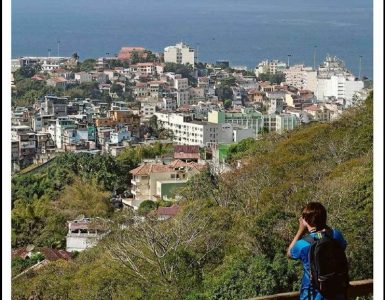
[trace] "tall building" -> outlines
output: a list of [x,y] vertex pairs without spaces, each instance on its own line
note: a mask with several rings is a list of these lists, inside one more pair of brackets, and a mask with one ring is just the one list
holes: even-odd
[[355,92],[362,90],[364,87],[364,82],[356,78],[346,67],[342,60],[334,56],[327,55],[325,60],[318,69],[317,83],[317,87],[315,93],[318,100],[322,101],[326,100],[331,97],[338,99],[344,99],[348,107],[351,103]]
[[255,69],[255,73],[256,77],[259,77],[260,74],[274,74],[281,73],[286,69],[287,65],[287,64],[278,60],[264,60],[257,65]]
[[316,90],[317,86],[317,71],[315,71],[310,67],[306,67],[302,64],[300,65],[296,65],[292,66],[283,72],[285,75],[285,83],[289,85],[293,86],[301,90],[302,89],[309,90],[314,92]]
[[178,43],[174,46],[169,46],[164,49],[164,61],[167,63],[189,64],[193,66],[194,66],[195,60],[195,51],[194,49],[189,47],[188,45],[181,42],[182,43]]

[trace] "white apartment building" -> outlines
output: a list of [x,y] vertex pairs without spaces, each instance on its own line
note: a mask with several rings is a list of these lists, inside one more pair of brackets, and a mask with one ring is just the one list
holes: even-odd
[[140,113],[143,118],[147,120],[151,118],[155,113],[156,111],[156,103],[150,102],[141,102],[141,104]]
[[348,107],[351,104],[354,94],[364,88],[364,82],[361,80],[356,80],[354,76],[348,76],[341,74],[336,75],[322,77],[319,77],[317,81],[317,88],[315,92],[315,95],[319,101],[326,101],[329,97],[334,97],[338,99],[345,99]]
[[181,42],[182,43],[178,43],[174,46],[169,46],[164,49],[164,61],[167,63],[189,64],[193,66],[194,66],[195,60],[195,53],[194,49],[189,47],[188,45]]
[[192,115],[187,114],[165,113],[158,112],[154,114],[157,116],[158,126],[164,128],[173,132],[173,142],[183,145],[196,145],[203,147],[211,143],[232,143],[232,127],[227,124],[218,124],[199,121],[194,121]]
[[174,83],[174,85],[175,89],[180,90],[184,90],[188,89],[189,85],[188,84],[188,79],[186,78],[179,77],[175,76]]
[[64,145],[64,131],[67,129],[77,129],[77,125],[76,125],[74,120],[70,120],[67,115],[63,117],[59,117],[54,121],[52,123],[48,128],[47,132],[51,134],[52,139],[54,140],[55,144],[58,149],[62,149]]
[[[41,70],[44,71],[52,71],[59,68],[64,64],[71,60],[71,57],[54,57],[48,56],[50,57],[22,57],[17,59],[20,62],[20,66],[27,66],[39,64],[41,65]],[[13,63],[16,67],[16,58]]]

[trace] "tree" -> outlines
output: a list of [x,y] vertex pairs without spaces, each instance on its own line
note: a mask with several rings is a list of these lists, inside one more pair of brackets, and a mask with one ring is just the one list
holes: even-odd
[[110,88],[110,92],[112,93],[116,93],[120,98],[123,94],[123,87],[119,84],[113,83]]
[[229,109],[232,105],[232,100],[230,99],[225,99],[224,102],[224,107],[225,109]]
[[86,72],[88,72],[94,70],[96,65],[96,60],[94,59],[87,59],[83,61],[80,65],[80,70]]
[[150,200],[146,200],[142,202],[139,207],[138,212],[141,215],[146,215],[153,210],[157,208],[157,204],[154,201]]
[[258,80],[267,81],[268,81],[274,84],[279,84],[284,81],[285,81],[285,75],[282,73],[270,74],[272,73],[263,73],[259,75]]
[[233,91],[232,91],[231,87],[230,87],[226,85],[222,86],[223,85],[219,85],[215,90],[215,94],[217,95],[219,99],[223,101],[225,99],[232,99],[233,95]]

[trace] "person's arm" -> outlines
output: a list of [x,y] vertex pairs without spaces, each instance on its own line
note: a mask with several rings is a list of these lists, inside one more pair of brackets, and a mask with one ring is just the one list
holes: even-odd
[[306,228],[306,224],[303,221],[302,216],[299,220],[299,227],[297,232],[287,250],[287,255],[289,258],[293,258],[291,254],[291,250],[295,245],[297,241],[301,238],[304,233]]

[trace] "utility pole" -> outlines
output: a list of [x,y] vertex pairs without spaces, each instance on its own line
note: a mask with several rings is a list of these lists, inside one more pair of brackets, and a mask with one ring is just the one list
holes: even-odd
[[48,57],[50,57],[51,51],[50,47],[48,50]]
[[57,55],[59,58],[60,48],[60,40],[58,40],[57,43]]
[[362,78],[361,77],[362,63],[362,57],[360,54],[359,59],[359,70],[358,79]]
[[316,53],[317,45],[314,46],[313,57],[313,69],[316,70]]

